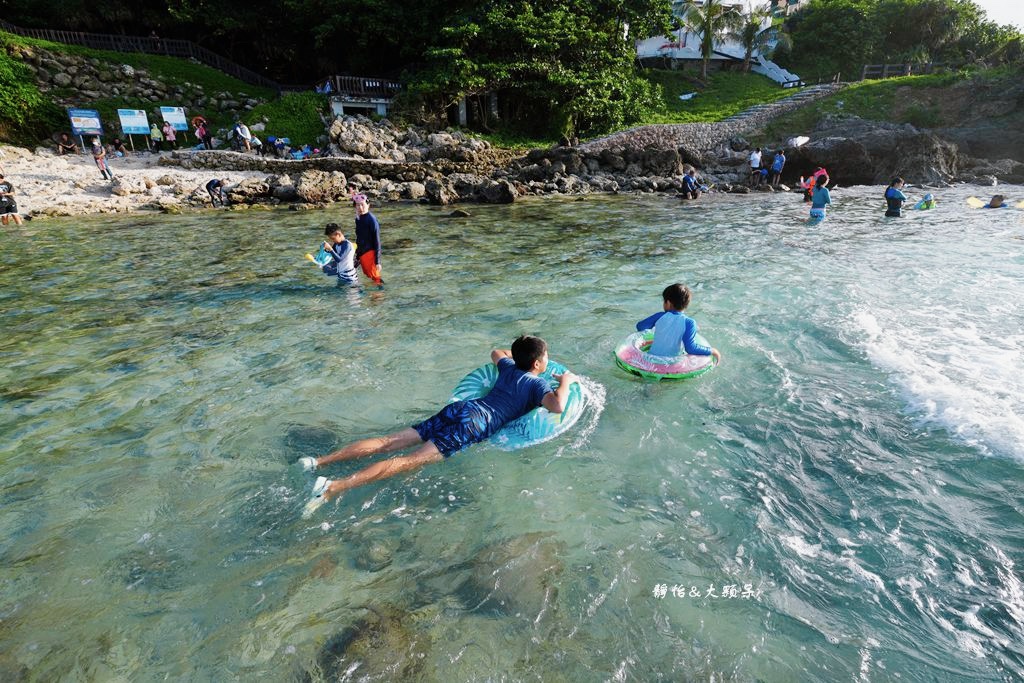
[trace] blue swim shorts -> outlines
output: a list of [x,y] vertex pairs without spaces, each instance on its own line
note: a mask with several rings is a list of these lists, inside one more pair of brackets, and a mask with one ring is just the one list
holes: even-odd
[[489,413],[480,409],[474,401],[457,401],[446,406],[436,414],[424,421],[412,426],[424,441],[431,441],[446,458],[469,445],[482,441],[490,435],[489,425],[490,419]]

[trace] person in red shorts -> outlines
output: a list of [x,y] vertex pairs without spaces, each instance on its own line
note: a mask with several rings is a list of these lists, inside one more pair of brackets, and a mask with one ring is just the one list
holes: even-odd
[[381,276],[380,256],[381,252],[379,223],[373,214],[369,210],[369,205],[367,195],[359,193],[352,196],[356,212],[356,258],[360,265],[364,274],[382,289],[383,287]]

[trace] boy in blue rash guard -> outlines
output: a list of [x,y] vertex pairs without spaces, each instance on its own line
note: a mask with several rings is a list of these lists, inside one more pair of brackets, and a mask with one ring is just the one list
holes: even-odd
[[337,277],[339,284],[348,284],[355,285],[359,284],[357,274],[354,265],[354,249],[352,243],[348,242],[339,226],[332,222],[325,227],[325,234],[328,240],[323,243],[324,249],[331,255],[332,260],[321,268],[326,275]]
[[683,177],[683,191],[682,195],[684,199],[698,199],[702,190],[697,179],[695,170],[691,168]]
[[683,313],[690,303],[692,296],[691,289],[677,282],[663,289],[663,311],[655,314],[637,323],[636,328],[638,332],[654,328],[654,339],[648,353],[655,356],[674,357],[679,356],[682,350],[691,355],[712,355],[718,364],[721,360],[721,354],[717,349],[696,343],[697,325],[694,320]]
[[895,177],[885,191],[885,197],[887,204],[886,217],[902,217],[902,207],[907,198],[901,189],[904,185],[904,180],[900,177]]
[[299,461],[305,470],[313,470],[329,463],[396,451],[417,446],[410,454],[377,462],[344,479],[334,480],[319,477],[314,485],[313,495],[302,514],[307,517],[322,504],[349,489],[416,469],[426,464],[444,460],[468,445],[485,440],[509,422],[522,416],[537,407],[543,407],[553,413],[561,413],[565,408],[571,384],[578,379],[571,371],[558,376],[559,388],[551,392],[546,381],[537,375],[546,371],[548,362],[547,344],[541,338],[523,335],[514,341],[510,350],[497,349],[491,352],[491,359],[498,367],[498,377],[492,390],[483,398],[453,402],[425,421],[386,436],[363,439],[320,458],[304,457]]

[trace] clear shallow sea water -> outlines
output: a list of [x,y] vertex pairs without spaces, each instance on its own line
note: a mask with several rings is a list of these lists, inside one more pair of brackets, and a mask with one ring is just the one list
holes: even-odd
[[[833,216],[812,228],[796,195],[715,199],[689,206],[662,196],[530,200],[503,207],[470,207],[471,219],[448,219],[445,210],[415,206],[382,207],[385,291],[338,290],[303,259],[329,219],[348,224],[349,211],[213,213],[173,217],[108,217],[31,223],[2,237],[0,281],[0,679],[41,680],[1013,681],[1024,673],[1024,212],[967,210],[968,187],[941,192],[939,208],[886,221],[878,187],[835,191]],[[594,399],[572,435],[514,454],[479,445],[445,463],[353,492],[307,521],[298,516],[312,482],[290,464],[359,438],[406,426],[435,412],[461,377],[523,331],[546,337],[553,357],[585,377]],[[637,320],[659,310],[663,285],[683,280],[696,291],[690,312],[725,357],[722,367],[692,383],[644,383],[614,368],[611,352]],[[336,465],[326,473],[342,477],[358,465]]]

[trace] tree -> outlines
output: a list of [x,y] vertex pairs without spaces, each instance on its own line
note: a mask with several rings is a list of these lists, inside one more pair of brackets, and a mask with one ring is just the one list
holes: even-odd
[[635,45],[629,34],[646,35],[666,31],[670,14],[667,0],[624,1],[620,0],[487,0],[472,10],[446,17],[446,24],[426,46],[427,65],[410,73],[410,89],[436,116],[464,97],[477,112],[488,108],[473,102],[491,93],[497,94],[507,123],[528,128],[530,133],[555,133],[571,137],[576,134],[601,132],[636,119],[659,104],[658,88],[639,76],[635,64]]
[[789,46],[790,42],[789,36],[776,27],[771,26],[763,28],[765,21],[771,19],[771,11],[767,5],[752,7],[748,5],[748,10],[742,17],[738,28],[730,31],[729,36],[741,44],[744,49],[744,71],[749,72],[753,53],[765,54],[767,48],[773,41],[778,45]]
[[700,36],[700,46],[702,58],[701,78],[707,80],[708,76],[708,64],[714,52],[714,43],[723,41],[732,32],[737,30],[742,20],[741,14],[732,6],[727,7],[723,4],[723,0],[706,0],[702,5],[698,5],[696,0],[687,0],[683,16],[684,25],[690,31]]

